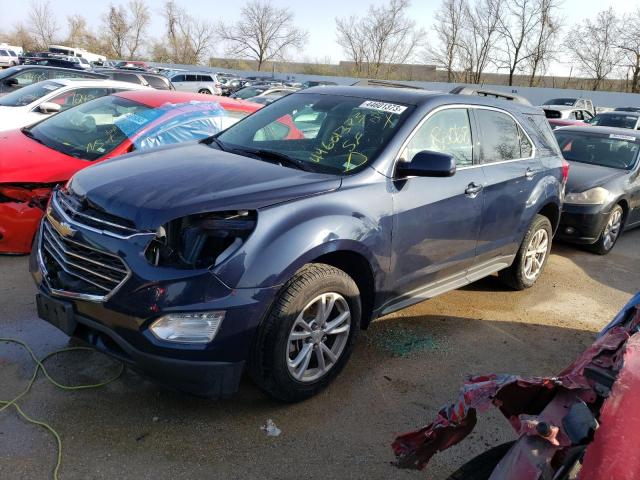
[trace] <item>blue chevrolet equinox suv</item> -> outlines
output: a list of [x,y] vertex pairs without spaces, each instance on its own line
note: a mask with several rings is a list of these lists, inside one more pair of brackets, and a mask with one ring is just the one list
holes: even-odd
[[[203,396],[226,396],[235,392],[244,369],[261,388],[278,399],[291,402],[308,398],[327,386],[345,366],[360,331],[374,319],[498,272],[498,277],[515,290],[533,286],[543,270],[559,218],[567,171],[543,111],[520,102],[473,95],[436,93],[412,89],[369,87],[315,87],[287,96],[249,116],[223,132],[200,142],[136,153],[82,170],[53,194],[35,242],[30,267],[37,286],[38,315],[66,332],[124,361],[166,385]],[[124,133],[113,132],[114,142],[144,120],[145,113],[123,106],[115,123]]]

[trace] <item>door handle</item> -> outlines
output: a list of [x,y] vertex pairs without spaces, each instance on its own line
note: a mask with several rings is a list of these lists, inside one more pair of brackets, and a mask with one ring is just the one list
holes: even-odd
[[526,178],[528,179],[532,179],[535,175],[537,172],[531,168],[529,167],[528,167],[525,173]]
[[472,182],[467,187],[465,191],[466,196],[474,197],[483,189],[483,185],[477,185],[476,183]]

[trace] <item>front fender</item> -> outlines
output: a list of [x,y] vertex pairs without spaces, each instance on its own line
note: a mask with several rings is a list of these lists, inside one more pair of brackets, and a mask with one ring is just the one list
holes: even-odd
[[384,182],[374,184],[360,185],[259,210],[256,228],[245,244],[230,258],[212,271],[227,285],[234,288],[260,288],[282,285],[302,266],[325,254],[341,250],[345,250],[361,254],[369,263],[377,280],[380,272],[388,270],[391,247],[392,208],[390,198],[386,192]]

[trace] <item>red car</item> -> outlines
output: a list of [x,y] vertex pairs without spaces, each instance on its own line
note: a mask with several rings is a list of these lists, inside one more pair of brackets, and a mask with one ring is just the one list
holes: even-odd
[[[33,238],[52,188],[65,182],[76,172],[95,163],[137,150],[204,138],[214,134],[263,106],[252,103],[214,96],[172,91],[145,90],[124,92],[91,101],[47,119],[29,128],[0,133],[0,253],[24,254],[30,251]],[[303,138],[302,134],[294,125],[290,118],[282,118],[282,128],[276,133],[283,138]]]
[[548,119],[548,121],[554,131],[557,128],[567,126],[586,126],[590,124],[583,121],[578,120],[560,119]]

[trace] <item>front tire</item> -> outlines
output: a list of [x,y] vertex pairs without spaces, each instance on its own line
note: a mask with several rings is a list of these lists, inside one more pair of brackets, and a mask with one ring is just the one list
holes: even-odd
[[360,328],[361,314],[360,293],[354,281],[343,271],[328,264],[308,264],[300,270],[282,287],[268,315],[260,326],[253,343],[248,368],[249,374],[257,385],[273,397],[288,402],[296,402],[312,397],[329,385],[342,369],[351,355]]
[[607,255],[613,248],[618,239],[623,227],[624,211],[620,205],[616,205],[611,211],[604,227],[597,241],[588,247],[594,253],[601,255]]
[[511,266],[499,272],[499,277],[502,282],[515,290],[523,290],[534,285],[541,274],[548,258],[551,249],[552,229],[551,223],[547,217],[537,214],[531,223],[526,233],[513,263]]

